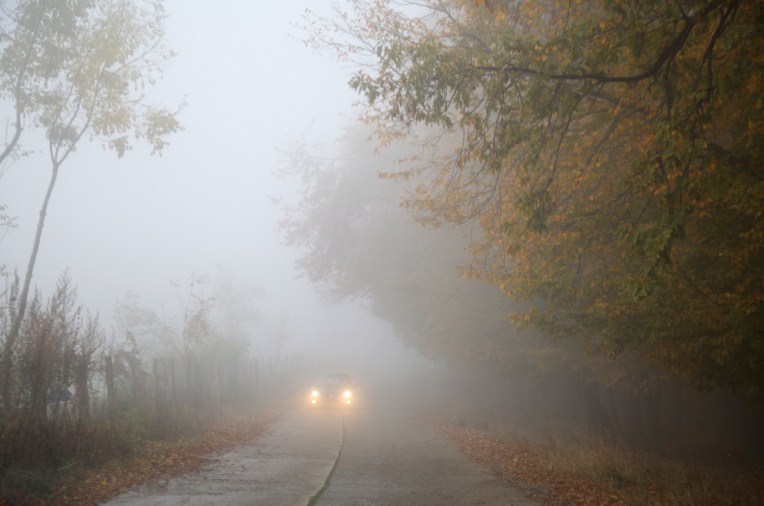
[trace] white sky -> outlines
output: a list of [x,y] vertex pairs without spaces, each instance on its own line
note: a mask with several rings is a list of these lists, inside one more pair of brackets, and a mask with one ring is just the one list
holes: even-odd
[[[189,102],[180,119],[186,130],[172,137],[164,156],[150,158],[142,146],[119,161],[113,153],[103,151],[98,141],[84,146],[64,164],[50,206],[33,282],[48,295],[60,273],[67,268],[78,287],[80,303],[100,315],[108,328],[115,300],[129,291],[137,293],[147,306],[176,302],[169,280],[186,280],[192,272],[213,275],[219,266],[236,277],[265,288],[264,312],[289,316],[294,342],[342,340],[350,353],[372,352],[374,336],[388,338],[387,326],[371,321],[351,305],[332,307],[319,303],[311,288],[294,276],[293,265],[295,253],[285,248],[275,226],[280,212],[269,198],[294,193],[295,182],[280,180],[272,173],[283,160],[277,150],[307,130],[313,138],[332,142],[354,117],[351,105],[355,99],[346,84],[352,70],[304,47],[299,30],[291,24],[300,21],[306,6],[316,10],[316,2],[305,0],[228,0],[206,1],[174,0],[166,2],[168,42],[178,53],[154,94],[161,104],[172,107],[185,99]],[[8,205],[19,226],[0,241],[0,262],[24,270],[50,169],[44,156],[35,156],[9,167],[0,181],[0,202]]]

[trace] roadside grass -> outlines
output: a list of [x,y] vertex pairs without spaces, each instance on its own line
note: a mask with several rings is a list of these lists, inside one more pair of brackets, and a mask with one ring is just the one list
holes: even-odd
[[580,430],[562,427],[518,426],[491,424],[474,417],[458,415],[439,419],[441,429],[458,444],[464,453],[487,466],[504,482],[522,490],[530,497],[543,505],[672,506],[756,506],[764,504],[764,466],[762,462],[754,462],[722,453],[701,458],[676,455],[671,456],[638,451],[621,445],[614,445]]
[[97,504],[147,480],[188,472],[202,465],[210,453],[223,450],[248,441],[263,433],[281,409],[277,404],[234,408],[225,408],[214,417],[195,415],[188,413],[164,413],[165,420],[139,413],[127,413],[114,423],[93,423],[82,439],[90,441],[89,446],[63,460],[47,461],[41,458],[38,462],[18,462],[6,468],[0,481],[0,505],[73,506]]
[[761,465],[736,459],[726,455],[717,455],[716,461],[698,460],[685,456],[670,456],[647,453],[611,445],[600,438],[580,433],[575,439],[567,440],[557,438],[545,444],[536,444],[532,447],[551,468],[576,479],[593,481],[619,497],[625,506],[658,505],[727,505],[750,506],[764,504],[764,470]]

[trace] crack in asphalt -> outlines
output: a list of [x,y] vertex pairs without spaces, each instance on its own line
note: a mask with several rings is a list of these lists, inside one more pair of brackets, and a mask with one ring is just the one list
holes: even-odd
[[308,501],[307,506],[315,506],[320,498],[330,485],[332,477],[336,469],[341,457],[344,446],[345,438],[345,431],[344,412],[341,412],[341,438],[338,452],[334,463],[323,485]]

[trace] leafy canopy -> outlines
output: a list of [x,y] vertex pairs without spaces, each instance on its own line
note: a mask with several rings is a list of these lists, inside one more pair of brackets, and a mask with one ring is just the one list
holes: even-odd
[[[610,355],[632,350],[700,384],[741,389],[758,396],[764,393],[764,282],[764,221],[762,65],[764,61],[764,5],[758,2],[707,0],[660,1],[616,0],[586,2],[558,0],[485,2],[426,0],[402,6],[400,2],[380,0],[373,2],[354,1],[338,22],[317,21],[316,41],[334,46],[339,55],[362,65],[349,84],[365,98],[366,118],[377,126],[382,144],[406,135],[435,154],[417,170],[398,173],[398,177],[419,178],[421,184],[405,203],[427,223],[477,221],[482,231],[472,244],[471,275],[501,287],[511,297],[529,302],[529,310],[514,313],[516,323],[532,325],[555,336],[577,336],[592,349]],[[436,134],[414,137],[415,125],[427,125]]]
[[176,118],[176,111],[150,105],[146,102],[145,91],[157,82],[173,52],[164,46],[164,13],[161,1],[107,0],[68,0],[62,1],[22,0],[0,9],[0,98],[9,105],[15,116],[8,119],[9,131],[0,160],[0,164],[10,156],[20,154],[19,143],[23,131],[42,129],[49,143],[51,162],[60,164],[83,137],[103,140],[105,146],[121,156],[132,147],[131,138],[147,142],[155,153],[161,152],[167,142],[167,136],[181,128]]

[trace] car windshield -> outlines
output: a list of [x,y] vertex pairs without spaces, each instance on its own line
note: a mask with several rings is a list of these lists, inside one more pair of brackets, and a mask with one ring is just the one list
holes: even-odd
[[328,374],[324,374],[319,377],[316,383],[318,385],[349,385],[352,383],[349,375],[345,374],[337,373],[332,373]]

